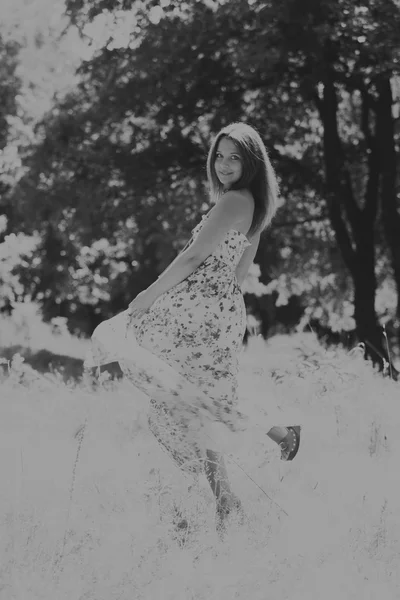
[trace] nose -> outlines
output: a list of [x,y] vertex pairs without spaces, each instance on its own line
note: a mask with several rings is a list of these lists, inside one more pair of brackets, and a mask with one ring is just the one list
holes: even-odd
[[223,158],[222,160],[221,158],[220,166],[221,166],[223,170],[229,170],[229,159],[225,158]]

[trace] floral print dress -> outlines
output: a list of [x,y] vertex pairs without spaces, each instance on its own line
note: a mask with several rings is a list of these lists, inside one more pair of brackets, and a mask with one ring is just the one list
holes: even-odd
[[[149,427],[163,447],[183,470],[198,474],[202,468],[206,448],[213,449],[212,444],[199,434],[206,432],[202,427],[206,421],[220,420],[232,431],[238,431],[243,414],[236,410],[238,380],[239,356],[246,327],[246,310],[243,296],[234,272],[246,247],[251,245],[244,234],[231,228],[212,254],[184,280],[157,298],[149,310],[130,326],[130,334],[136,345],[135,352],[127,350],[117,358],[122,370],[131,382],[150,397]],[[103,327],[101,336],[98,331],[104,324],[100,325],[92,336],[97,356],[97,364],[103,363],[118,352],[115,347],[124,334],[123,313],[108,321],[108,329]],[[192,231],[191,244],[197,236],[209,212]],[[114,345],[110,340],[110,324],[120,318],[118,327],[114,327]]]

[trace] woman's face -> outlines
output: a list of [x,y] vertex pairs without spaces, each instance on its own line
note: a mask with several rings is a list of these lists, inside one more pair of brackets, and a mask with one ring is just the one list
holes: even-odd
[[223,185],[224,189],[229,189],[231,185],[237,182],[242,175],[243,169],[242,161],[240,153],[233,141],[226,137],[222,137],[218,144],[215,161],[215,170],[218,178]]

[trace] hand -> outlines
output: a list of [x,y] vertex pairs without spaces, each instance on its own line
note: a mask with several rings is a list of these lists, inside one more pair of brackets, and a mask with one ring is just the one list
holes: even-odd
[[154,293],[148,287],[147,289],[139,293],[135,298],[129,305],[127,311],[130,318],[129,321],[129,325],[134,319],[138,319],[142,317],[156,300]]

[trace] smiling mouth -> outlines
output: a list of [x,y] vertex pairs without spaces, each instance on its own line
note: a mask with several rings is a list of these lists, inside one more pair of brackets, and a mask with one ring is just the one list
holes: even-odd
[[231,173],[224,173],[220,172],[220,175],[224,176],[228,176],[233,174]]

